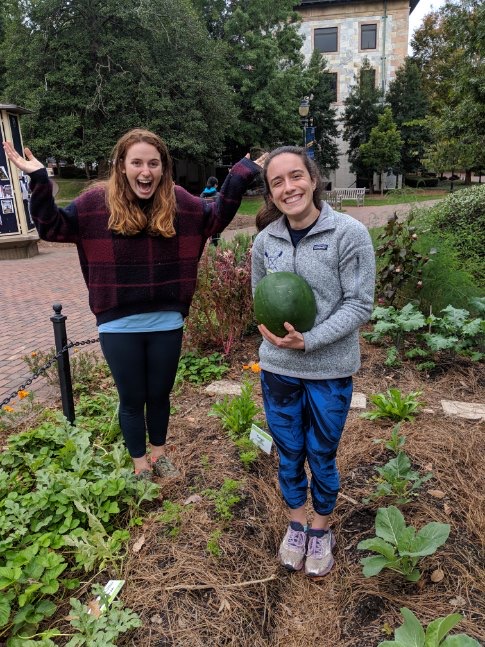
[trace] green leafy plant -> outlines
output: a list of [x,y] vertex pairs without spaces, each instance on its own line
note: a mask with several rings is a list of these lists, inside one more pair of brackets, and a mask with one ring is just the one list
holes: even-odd
[[250,381],[245,381],[242,386],[241,395],[230,398],[226,395],[221,402],[216,402],[211,408],[209,414],[220,419],[223,427],[228,433],[230,438],[234,441],[248,435],[252,424],[257,416],[261,413],[261,409],[255,403],[252,397],[253,389],[253,385]]
[[168,500],[164,500],[162,505],[163,511],[162,513],[158,515],[158,519],[165,527],[166,525],[165,531],[168,536],[175,538],[179,535],[181,528],[182,515],[183,509],[181,505]]
[[251,255],[249,246],[243,246],[237,240],[233,244],[205,250],[200,262],[199,267],[197,287],[191,307],[190,313],[185,323],[185,348],[192,350],[196,349],[213,348],[220,350],[227,356],[254,322],[250,278]]
[[391,432],[390,438],[388,440],[382,439],[377,439],[373,442],[380,443],[384,443],[386,449],[388,449],[397,455],[401,452],[404,446],[406,441],[406,437],[400,434],[401,423],[397,423],[393,428]]
[[395,498],[397,504],[403,504],[409,502],[417,493],[422,484],[431,478],[433,474],[429,473],[422,478],[416,471],[411,469],[411,462],[406,453],[399,451],[396,457],[381,467],[376,467],[379,477],[376,478],[377,482],[374,492],[368,497],[364,499],[364,503],[384,497],[391,497]]
[[214,557],[218,558],[222,555],[222,551],[220,545],[220,539],[222,535],[222,532],[219,528],[211,533],[207,542],[207,552]]
[[108,597],[101,586],[95,585],[92,590],[94,596],[99,596],[99,606],[104,607],[101,613],[90,613],[89,608],[76,599],[71,597],[70,625],[78,632],[67,642],[66,647],[116,647],[118,637],[131,629],[141,627],[141,621],[138,615],[130,609],[124,608],[121,601],[115,600],[110,605]]
[[398,388],[390,388],[384,393],[374,394],[370,396],[370,401],[377,407],[374,410],[362,413],[361,417],[371,420],[375,420],[381,418],[387,418],[397,421],[414,420],[414,415],[418,413],[423,404],[418,398],[423,394],[419,391],[411,392],[404,397]]
[[376,256],[378,260],[377,287],[377,292],[380,302],[392,304],[396,297],[399,289],[407,282],[414,282],[416,291],[422,287],[422,279],[423,267],[429,260],[429,256],[424,256],[416,251],[415,244],[418,237],[413,220],[413,213],[406,219],[400,222],[396,213],[389,220],[384,230],[378,237],[379,244],[376,249]]
[[249,469],[254,462],[258,459],[260,451],[258,447],[247,437],[242,437],[235,441],[235,444],[239,451],[239,457],[245,469]]
[[426,322],[424,315],[418,309],[414,304],[409,303],[400,310],[393,307],[376,307],[372,313],[371,320],[376,322],[373,329],[370,333],[363,333],[363,337],[372,343],[378,343],[384,341],[388,336],[397,350],[401,349],[403,342],[406,333],[418,331],[424,327]]
[[55,612],[59,587],[75,585],[73,580],[63,580],[61,576],[67,565],[66,556],[71,549],[70,563],[72,571],[117,564],[129,532],[121,527],[123,517],[129,517],[142,503],[157,498],[159,488],[156,484],[134,479],[129,457],[121,441],[110,446],[109,451],[93,442],[89,432],[71,425],[59,414],[50,416],[37,427],[9,437],[7,451],[0,454],[0,558],[4,571],[0,570],[0,588],[2,595],[0,606],[0,638],[8,632],[12,635],[34,635],[42,620]]
[[232,509],[241,499],[239,493],[241,485],[240,483],[232,479],[226,479],[219,490],[211,489],[206,489],[203,493],[208,499],[214,502],[216,515],[222,521],[230,521],[233,517]]
[[187,352],[182,355],[180,359],[176,377],[176,384],[187,381],[193,384],[201,385],[214,380],[219,380],[228,371],[229,367],[227,363],[224,363],[224,356],[220,353],[216,352],[206,356],[200,356],[193,352]]
[[395,640],[391,641],[386,641],[379,643],[378,647],[480,647],[479,642],[465,634],[458,634],[451,636],[446,635],[463,619],[459,613],[451,614],[445,617],[438,618],[430,623],[425,630],[415,615],[408,608],[404,607],[400,610],[405,622],[399,628],[395,630],[394,635]]
[[387,351],[386,358],[383,364],[388,367],[395,367],[400,366],[402,362],[399,357],[399,353],[396,347],[392,345]]
[[451,350],[455,353],[468,356],[475,361],[481,360],[484,356],[485,344],[485,320],[481,318],[470,318],[468,310],[455,308],[449,305],[441,311],[445,314],[442,318],[431,315],[427,320],[429,327],[429,332],[421,335],[431,352],[436,352],[444,350]]
[[438,548],[444,544],[449,536],[450,528],[449,524],[434,522],[429,523],[417,532],[413,526],[406,526],[404,518],[399,509],[394,506],[379,509],[376,514],[375,529],[376,536],[359,542],[357,549],[373,551],[379,555],[366,557],[361,560],[364,577],[370,577],[378,575],[385,567],[401,574],[409,581],[414,582],[419,580],[421,574],[417,566],[422,557],[434,554]]

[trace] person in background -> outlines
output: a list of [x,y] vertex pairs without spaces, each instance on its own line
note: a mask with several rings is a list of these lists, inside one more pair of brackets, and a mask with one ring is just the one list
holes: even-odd
[[[125,442],[133,462],[135,475],[149,479],[154,472],[159,475],[173,474],[176,470],[164,453],[170,409],[169,396],[174,383],[181,349],[183,322],[188,313],[196,285],[198,264],[208,237],[223,230],[235,215],[246,188],[260,171],[260,165],[247,156],[233,166],[216,202],[208,202],[192,195],[172,181],[172,157],[160,136],[145,129],[136,128],[121,136],[112,151],[109,178],[89,188],[64,209],[54,203],[51,183],[44,166],[26,147],[24,160],[9,142],[4,143],[5,154],[17,168],[30,175],[31,213],[41,240],[76,244],[82,271],[88,290],[90,307],[96,318],[102,350],[113,375],[120,399],[119,420]],[[148,432],[149,454],[145,444]]]
[[[218,187],[218,179],[214,176],[210,176],[207,180],[206,186],[200,195],[200,197],[210,202],[215,200],[219,196]],[[220,238],[220,233],[216,233],[211,236],[211,243],[216,246],[218,245]]]
[[[316,320],[311,330],[301,333],[288,322],[284,323],[287,333],[279,338],[262,325],[258,326],[263,338],[260,348],[261,385],[267,423],[279,455],[279,485],[289,513],[289,525],[279,549],[279,560],[288,570],[299,571],[304,565],[307,576],[327,575],[334,563],[332,550],[336,542],[330,526],[330,516],[335,506],[339,487],[339,476],[336,465],[336,454],[350,405],[352,393],[352,376],[360,366],[359,327],[369,320],[373,306],[375,274],[375,259],[371,239],[365,226],[346,214],[338,213],[321,200],[322,180],[316,165],[303,148],[287,146],[273,150],[267,157],[263,169],[265,204],[258,214],[256,222],[259,232],[254,241],[252,255],[252,290],[268,272],[293,272],[304,278],[313,290],[317,306]],[[311,472],[311,523],[307,525],[307,482],[305,459]]]

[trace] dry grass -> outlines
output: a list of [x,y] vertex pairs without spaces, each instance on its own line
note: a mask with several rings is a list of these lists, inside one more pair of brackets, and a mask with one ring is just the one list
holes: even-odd
[[[421,581],[413,585],[389,570],[372,579],[363,578],[357,542],[373,534],[376,504],[362,504],[362,498],[370,492],[374,466],[386,463],[391,454],[373,439],[389,437],[391,425],[361,420],[357,412],[351,411],[338,456],[342,487],[334,519],[337,544],[335,569],[320,581],[310,581],[301,574],[289,574],[279,567],[275,555],[286,525],[286,513],[277,488],[277,459],[263,454],[249,472],[243,469],[236,450],[214,419],[206,416],[214,399],[189,386],[173,400],[178,412],[172,417],[170,433],[174,461],[182,472],[180,477],[162,482],[160,507],[152,512],[134,535],[132,545],[143,536],[145,541],[140,551],[128,554],[123,574],[127,581],[121,599],[141,616],[144,626],[121,639],[119,645],[149,647],[193,647],[252,646],[296,647],[321,644],[337,647],[374,647],[387,638],[383,630],[386,622],[393,628],[401,624],[400,607],[409,607],[425,625],[434,618],[458,611],[465,616],[458,629],[478,639],[485,623],[483,554],[484,520],[482,489],[484,445],[483,424],[445,418],[438,405],[441,398],[483,401],[483,372],[465,362],[430,380],[408,367],[395,371],[383,371],[383,351],[364,344],[364,367],[355,380],[355,390],[369,394],[397,385],[404,393],[419,389],[434,414],[422,414],[413,422],[402,426],[413,467],[421,472],[432,471],[433,479],[425,484],[419,498],[401,508],[408,524],[418,528],[432,520],[451,524],[450,540],[434,555],[423,559]],[[207,488],[219,489],[226,478],[241,482],[241,501],[235,506],[233,521],[219,521],[213,503],[203,493]],[[160,521],[162,500],[178,503],[181,511],[177,537],[169,534],[174,525]],[[232,378],[241,379],[241,365],[256,359],[256,340],[250,340],[235,361]],[[218,558],[207,550],[215,531],[220,533]],[[434,584],[429,577],[438,566],[444,573],[443,581]],[[442,490],[444,498],[435,498],[428,490]],[[184,505],[191,495],[200,495],[194,503]]]

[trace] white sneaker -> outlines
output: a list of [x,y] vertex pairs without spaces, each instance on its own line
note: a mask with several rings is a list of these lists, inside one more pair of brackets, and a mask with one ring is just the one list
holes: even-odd
[[312,577],[316,577],[323,576],[329,573],[334,564],[334,560],[332,552],[336,542],[333,534],[330,528],[322,537],[312,533],[312,528],[308,532],[308,546],[306,554],[305,569],[305,575]]
[[302,569],[305,557],[306,545],[306,534],[303,526],[297,522],[291,522],[288,527],[285,535],[279,549],[279,557],[282,565],[290,571],[298,571]]

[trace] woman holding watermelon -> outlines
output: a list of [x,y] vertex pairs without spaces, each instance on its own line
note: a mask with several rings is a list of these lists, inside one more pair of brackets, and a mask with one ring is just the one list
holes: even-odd
[[[303,148],[286,146],[271,151],[264,164],[265,204],[257,216],[258,234],[254,242],[252,256],[252,276],[253,292],[261,280],[270,273],[295,272],[307,282],[314,294],[316,305],[315,322],[306,330],[298,330],[292,323],[297,317],[290,312],[283,324],[285,333],[274,334],[263,323],[258,327],[264,339],[260,348],[262,392],[268,426],[279,454],[279,485],[289,511],[290,522],[279,550],[280,561],[288,570],[298,571],[305,567],[305,573],[312,577],[328,574],[334,563],[332,551],[335,541],[330,525],[330,516],[335,506],[339,487],[339,477],[336,465],[336,452],[350,406],[352,391],[352,376],[360,366],[359,327],[369,320],[372,311],[375,279],[375,259],[372,243],[366,227],[350,216],[336,212],[321,200],[322,180],[316,165]],[[310,527],[307,529],[307,477],[305,471],[305,459],[311,471],[310,489],[313,509]],[[280,308],[281,303],[273,303],[272,314]]]
[[[172,181],[172,159],[163,140],[154,133],[137,127],[122,136],[113,148],[109,178],[89,188],[64,209],[54,203],[51,184],[44,166],[26,147],[25,160],[8,141],[3,145],[9,161],[31,177],[31,213],[41,240],[76,244],[83,274],[89,292],[89,304],[97,320],[101,346],[116,383],[120,400],[119,417],[121,429],[137,475],[149,479],[153,471],[160,476],[177,472],[164,453],[170,409],[169,398],[177,370],[182,340],[183,320],[187,316],[195,289],[198,263],[208,237],[223,230],[235,215],[246,188],[260,173],[260,161],[252,162],[248,155],[232,167],[216,201],[210,203],[192,195]],[[146,438],[147,431],[150,451],[147,455]]]

